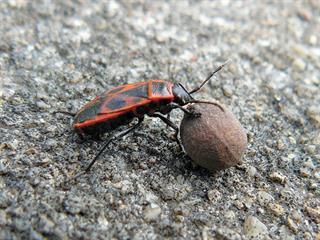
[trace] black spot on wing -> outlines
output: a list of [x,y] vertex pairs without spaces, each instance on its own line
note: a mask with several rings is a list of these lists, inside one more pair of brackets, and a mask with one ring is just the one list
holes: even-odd
[[133,102],[131,103],[137,104],[142,103],[140,102],[144,99],[143,98],[137,97],[132,97],[130,100]]
[[106,105],[106,109],[107,108],[111,110],[115,110],[120,109],[126,106],[127,104],[123,99],[119,97],[114,97],[116,98],[112,98]]
[[141,85],[131,89],[121,92],[121,94],[128,96],[143,98],[148,98],[148,86],[146,83],[145,85]]
[[74,121],[76,123],[81,123],[91,119],[94,119],[97,115],[102,104],[102,102],[101,101],[97,101],[93,104],[91,104],[89,103],[87,107],[85,107],[77,113],[77,114]]

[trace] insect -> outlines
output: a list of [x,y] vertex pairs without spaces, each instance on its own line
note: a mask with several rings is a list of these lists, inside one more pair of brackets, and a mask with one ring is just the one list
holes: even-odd
[[179,132],[179,127],[174,124],[165,114],[169,114],[174,109],[179,109],[193,117],[199,117],[199,114],[190,111],[182,106],[192,103],[207,103],[217,105],[223,110],[218,103],[214,102],[196,100],[191,95],[200,90],[212,77],[215,73],[219,71],[227,64],[225,62],[214,71],[197,87],[189,92],[181,83],[173,83],[169,81],[159,80],[152,80],[119,86],[103,93],[85,105],[75,114],[69,114],[74,116],[73,128],[82,136],[89,135],[97,137],[103,133],[117,128],[123,125],[127,125],[136,118],[139,119],[137,123],[131,127],[113,136],[107,140],[93,160],[89,163],[83,172],[88,172],[100,156],[111,142],[124,136],[138,128],[143,121],[145,115],[152,117],[156,117],[162,120],[167,125],[175,130],[175,138],[181,149],[182,146],[178,136]]

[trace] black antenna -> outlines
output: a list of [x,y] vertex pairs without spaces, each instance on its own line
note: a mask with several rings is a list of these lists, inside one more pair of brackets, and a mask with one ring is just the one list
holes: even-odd
[[226,62],[221,65],[215,70],[204,80],[200,86],[196,88],[189,92],[189,94],[193,94],[193,93],[198,91],[211,79],[213,75],[222,69],[225,65],[229,63],[229,60],[226,61]]

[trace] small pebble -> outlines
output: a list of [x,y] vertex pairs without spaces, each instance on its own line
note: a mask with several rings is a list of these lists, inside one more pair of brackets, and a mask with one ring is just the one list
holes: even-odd
[[311,233],[307,232],[304,232],[303,237],[303,239],[309,240],[313,240]]
[[233,229],[228,228],[224,226],[221,227],[215,230],[216,233],[215,238],[208,238],[211,239],[223,239],[234,240],[238,240],[242,239],[241,235],[236,231]]
[[254,199],[250,197],[245,197],[244,201],[242,202],[244,202],[244,206],[248,209],[250,209],[251,208],[254,201]]
[[[3,175],[4,175],[8,172],[8,168],[6,162],[6,160],[4,159],[0,159],[0,176]],[[0,182],[0,188],[2,187],[1,180]]]
[[213,203],[214,203],[220,200],[222,196],[220,192],[216,189],[212,189],[214,190],[209,190],[207,194],[209,200]]
[[7,223],[7,216],[5,215],[7,215],[5,211],[6,210],[2,210],[1,208],[0,213],[0,225],[3,226]]
[[287,226],[295,233],[299,232],[298,231],[298,225],[289,217],[288,216],[287,222]]
[[159,218],[159,217],[161,213],[162,212],[160,207],[159,206],[155,204],[152,204],[147,207],[146,208],[144,211],[144,219],[147,221],[153,221]]
[[314,106],[308,107],[306,111],[307,116],[318,126],[320,126],[320,107],[315,105]]
[[255,167],[251,166],[249,166],[247,170],[247,172],[248,176],[252,177],[256,176],[257,172],[257,169]]
[[262,206],[274,201],[274,198],[268,193],[264,191],[259,191],[257,195],[257,199],[260,204],[261,206],[262,204]]
[[139,167],[144,170],[148,169],[148,165],[146,163],[142,162],[139,164]]
[[236,215],[234,211],[227,211],[224,215],[226,219],[233,220],[235,219]]
[[37,161],[34,162],[34,166],[38,166],[36,167],[42,166],[42,167],[46,166],[51,162],[50,158],[46,157],[47,158],[42,158]]
[[223,94],[227,97],[232,97],[233,93],[233,91],[230,85],[224,85],[222,89],[223,89]]
[[178,175],[176,179],[177,183],[179,184],[183,184],[184,182],[184,177],[182,175]]
[[155,164],[157,162],[156,158],[150,158],[149,161],[150,164]]
[[83,199],[82,199],[77,196],[70,195],[63,203],[63,204],[65,211],[71,214],[75,214],[73,215],[80,213],[85,207],[85,205],[83,203]]
[[277,143],[277,149],[280,150],[284,150],[286,146],[285,145],[284,143],[280,138]]
[[49,109],[50,107],[48,104],[41,100],[40,100],[36,102],[37,107],[39,107],[41,109]]
[[279,236],[281,240],[295,240],[295,236],[291,233],[287,226],[283,225],[279,228]]
[[77,84],[81,82],[83,80],[83,76],[81,72],[74,72],[71,77],[69,81],[69,83],[73,84]]
[[316,146],[314,145],[307,145],[306,148],[306,150],[309,154],[314,155],[316,151]]
[[291,145],[295,145],[296,143],[296,139],[294,137],[290,137],[288,138]]
[[40,217],[40,221],[39,226],[42,226],[39,229],[39,231],[44,233],[48,233],[52,232],[55,225],[55,223],[50,220],[45,214],[41,214]]
[[38,153],[38,151],[34,148],[30,148],[26,150],[25,153],[27,155],[33,155]]
[[302,221],[302,213],[296,210],[292,210],[291,215],[292,219],[299,223]]
[[306,207],[305,209],[308,214],[314,222],[318,224],[319,222],[320,224],[320,206],[319,206],[316,208]]
[[315,35],[310,35],[308,39],[309,44],[314,45],[318,44],[317,43],[317,36]]
[[15,148],[9,143],[3,142],[5,143],[0,143],[0,154],[3,150],[7,150],[5,149],[10,150],[14,150]]
[[293,65],[293,69],[296,71],[300,71],[298,72],[303,71],[304,71],[306,67],[306,63],[301,59],[298,59],[294,60]]
[[282,173],[276,172],[272,172],[269,176],[272,181],[275,182],[279,183],[283,185],[286,183],[286,178]]
[[314,165],[312,160],[310,158],[309,160],[303,163],[303,165],[307,168],[314,169],[315,167],[315,165]]
[[312,143],[316,145],[320,145],[320,132],[318,132],[315,136],[312,141]]
[[244,206],[243,202],[239,201],[241,200],[237,200],[235,201],[234,202],[235,206],[240,210],[244,208]]
[[53,148],[57,147],[58,143],[58,141],[54,139],[49,139],[45,142],[45,146],[48,148]]
[[310,176],[311,174],[310,170],[307,168],[300,168],[300,176],[305,177],[306,178]]
[[268,206],[269,208],[272,212],[274,214],[277,216],[279,216],[283,215],[284,211],[283,207],[281,205],[272,203],[269,203]]
[[108,220],[107,219],[104,215],[103,213],[101,214],[100,214],[97,220],[99,225],[102,229],[107,229],[109,224]]
[[171,200],[175,198],[175,194],[174,190],[170,187],[171,188],[162,187],[160,193],[161,191],[161,196],[163,199],[164,200]]
[[246,236],[250,239],[264,239],[268,234],[268,230],[266,226],[257,218],[253,216],[248,216],[245,220],[244,227],[244,231]]

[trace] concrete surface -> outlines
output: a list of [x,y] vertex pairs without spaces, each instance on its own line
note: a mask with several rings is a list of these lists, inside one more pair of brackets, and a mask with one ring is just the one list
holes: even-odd
[[[39,1],[5,0],[0,2],[0,135],[0,239],[159,239],[163,238],[194,239],[319,239],[320,207],[319,192],[320,96],[320,1],[315,1],[143,1]],[[204,99],[215,99],[225,104],[234,112],[248,132],[249,142],[243,165],[212,174],[192,164],[189,158],[180,152],[172,137],[173,132],[160,121],[148,118],[137,132],[113,144],[91,171],[66,189],[59,184],[80,170],[94,157],[102,142],[79,143],[69,127],[72,121],[68,116],[52,114],[57,110],[77,111],[81,106],[105,90],[121,84],[156,78],[180,82],[190,89],[198,84],[209,72],[227,59],[231,59],[231,63],[213,79],[197,97]],[[178,125],[183,115],[176,110],[172,118]]]

